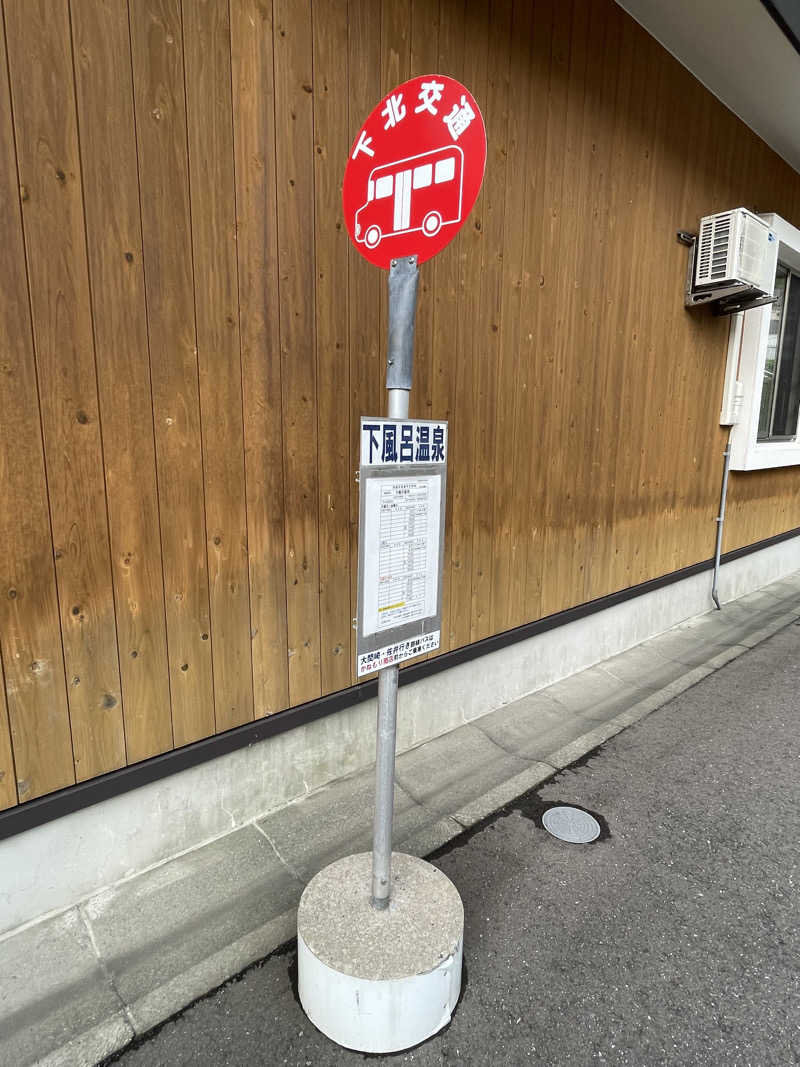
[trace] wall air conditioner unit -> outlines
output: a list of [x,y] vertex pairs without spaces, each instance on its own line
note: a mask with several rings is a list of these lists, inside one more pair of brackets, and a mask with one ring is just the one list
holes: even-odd
[[778,242],[776,236],[759,216],[743,207],[701,218],[699,236],[678,235],[692,245],[685,298],[687,308],[710,303],[717,314],[727,314],[771,302],[777,261]]

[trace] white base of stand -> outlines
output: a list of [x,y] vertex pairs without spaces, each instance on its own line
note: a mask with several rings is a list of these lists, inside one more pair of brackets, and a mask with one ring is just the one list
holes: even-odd
[[443,873],[426,862],[398,852],[392,855],[392,894],[389,908],[380,912],[370,904],[372,854],[364,853],[337,861],[316,875],[305,889],[298,911],[298,972],[300,1001],[313,1025],[341,1046],[364,1052],[385,1053],[407,1049],[432,1036],[449,1022],[460,993],[463,949],[463,906],[456,889]]

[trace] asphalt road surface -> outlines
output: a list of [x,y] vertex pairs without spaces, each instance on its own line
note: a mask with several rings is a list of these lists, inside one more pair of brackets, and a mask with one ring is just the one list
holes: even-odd
[[[800,625],[795,623],[706,679],[572,767],[431,858],[454,881],[464,900],[466,983],[451,1026],[422,1046],[390,1057],[368,1057],[338,1048],[314,1028],[300,1009],[294,990],[296,958],[293,944],[195,1004],[117,1059],[126,1067],[220,1067],[254,1065],[350,1065],[372,1058],[412,1064],[535,1064],[562,1067],[593,1064],[779,1067],[800,1063],[800,884]],[[541,825],[541,812],[555,802],[574,804],[598,814],[607,830],[593,845],[569,845],[551,838]]]

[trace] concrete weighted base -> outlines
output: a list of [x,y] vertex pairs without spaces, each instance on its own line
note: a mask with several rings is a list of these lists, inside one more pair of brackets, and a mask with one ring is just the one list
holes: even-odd
[[340,859],[317,874],[306,887],[298,909],[298,959],[299,997],[312,1024],[338,1044],[361,1052],[386,1053],[410,1048],[436,1033],[449,1022],[460,993],[463,946],[463,906],[456,888],[441,871],[422,860],[398,852],[392,855],[392,893],[389,908],[381,912],[371,907],[371,852]]

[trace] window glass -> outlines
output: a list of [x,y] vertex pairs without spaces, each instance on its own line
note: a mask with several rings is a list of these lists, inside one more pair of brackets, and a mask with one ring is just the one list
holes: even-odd
[[417,167],[414,171],[413,176],[413,189],[428,187],[432,182],[432,164],[428,164]]
[[455,157],[447,157],[437,161],[435,165],[435,183],[442,183],[453,179],[455,172]]
[[368,202],[373,200],[375,195],[375,185],[373,179],[369,179],[368,184]]
[[777,270],[768,341],[762,388],[758,440],[786,439],[796,436],[800,406],[800,276],[794,274],[780,264]]
[[761,440],[769,435],[769,431],[775,387],[775,371],[777,363],[777,354],[782,322],[784,299],[788,269],[780,263],[777,269],[773,294],[775,298],[771,307],[770,322],[762,389],[758,436]]
[[391,196],[393,184],[393,179],[392,175],[387,175],[378,178],[376,182],[376,198],[379,199]]
[[772,435],[776,437],[792,437],[797,433],[798,413],[800,406],[800,355],[799,351],[800,333],[800,276],[790,275],[784,320],[780,359],[777,372],[777,378],[772,429]]

